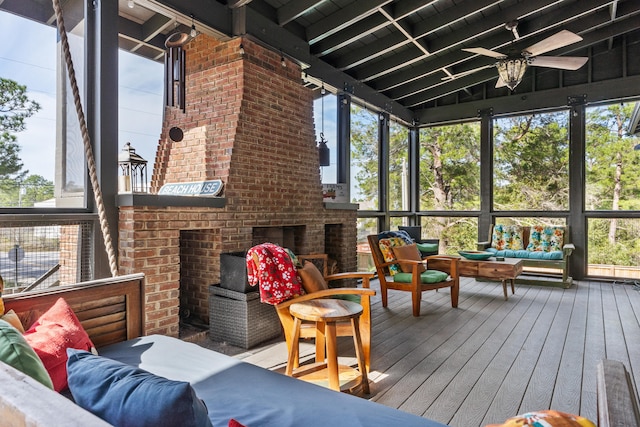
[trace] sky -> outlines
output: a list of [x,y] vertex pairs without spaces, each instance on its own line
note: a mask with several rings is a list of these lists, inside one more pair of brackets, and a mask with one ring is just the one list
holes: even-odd
[[[0,12],[0,38],[3,42],[0,46],[0,77],[10,79],[27,86],[27,96],[41,105],[41,110],[26,121],[26,130],[16,134],[21,150],[20,156],[29,174],[38,174],[53,182],[55,173],[56,125],[56,48],[57,37],[55,29],[5,12]],[[126,142],[131,142],[137,153],[149,161],[148,176],[150,180],[157,145],[161,131],[163,104],[163,64],[150,61],[133,54],[119,51],[119,117],[118,148],[122,148]],[[72,57],[77,75],[81,68],[82,58]]]
[[[56,29],[4,12],[0,11],[0,38],[3,42],[0,46],[0,77],[14,80],[27,87],[27,96],[41,105],[41,110],[26,121],[26,130],[16,134],[21,151],[20,156],[29,174],[38,174],[54,182],[55,170],[56,140],[56,48],[57,38]],[[148,161],[148,179],[150,180],[162,124],[163,100],[163,65],[120,50],[118,84],[119,88],[118,145],[120,150],[129,141],[137,153]],[[321,168],[322,182],[327,183],[336,183],[337,143],[336,125],[337,113],[337,100],[335,95],[327,93],[323,104],[319,98],[314,103],[314,116],[317,139],[323,129],[330,151],[331,166]],[[81,74],[82,60],[78,52],[71,52],[77,76]]]

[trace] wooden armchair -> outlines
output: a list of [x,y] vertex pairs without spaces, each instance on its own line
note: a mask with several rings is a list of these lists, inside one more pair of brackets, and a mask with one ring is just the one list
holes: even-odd
[[[348,287],[338,288],[328,288],[287,300],[275,305],[276,310],[284,331],[288,354],[291,354],[293,344],[293,329],[294,319],[289,310],[290,304],[321,298],[327,298],[353,295],[359,297],[363,310],[359,320],[359,326],[366,368],[370,369],[371,341],[371,309],[370,297],[376,294],[370,287],[370,279],[374,277],[374,273],[364,272],[348,272],[332,274],[327,274],[328,268],[328,256],[324,254],[314,254],[312,255],[297,255],[298,260],[302,263],[308,261],[317,266],[327,284],[340,280],[361,281],[361,288]],[[323,361],[326,356],[326,343],[323,329],[311,323],[303,323],[300,330],[300,338],[315,338],[316,356],[316,361]],[[337,336],[352,336],[351,324],[347,322],[337,324]],[[299,367],[299,360],[295,360],[294,368]]]
[[[380,283],[382,302],[383,307],[387,307],[387,292],[389,289],[410,292],[412,296],[412,304],[413,316],[418,317],[420,313],[421,296],[424,291],[440,289],[441,288],[451,288],[451,304],[454,308],[458,306],[459,286],[459,278],[457,269],[458,259],[453,257],[449,257],[444,255],[434,255],[425,257],[421,261],[404,259],[400,259],[390,262],[386,262],[379,247],[379,240],[378,235],[368,235],[368,241]],[[425,283],[428,279],[427,274],[419,272],[419,265],[426,265],[428,269],[429,259],[437,259],[445,261],[449,264],[449,275],[445,280],[432,283]],[[389,267],[396,264],[410,265],[412,268],[411,273],[410,282],[401,282],[388,279],[390,277]]]

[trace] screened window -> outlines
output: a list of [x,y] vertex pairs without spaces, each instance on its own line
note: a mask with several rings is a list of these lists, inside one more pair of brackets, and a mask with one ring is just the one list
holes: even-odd
[[637,183],[640,175],[640,150],[633,149],[640,143],[639,136],[628,135],[627,131],[636,103],[629,103],[621,104],[617,103],[604,106],[591,107],[586,109],[586,140],[585,144],[586,194],[586,209],[591,211],[606,210],[640,210],[640,188]]
[[568,111],[500,118],[494,120],[494,209],[498,211],[528,210],[533,211],[556,211],[569,209],[569,148]]
[[397,123],[392,121],[390,124],[389,137],[389,210],[394,211],[405,211],[410,209],[409,178],[409,144],[408,129]]
[[456,124],[420,129],[420,157],[419,162],[420,210],[478,210],[480,206],[480,126],[478,122]]
[[337,146],[337,97],[333,94],[328,93],[314,100],[314,119],[316,136],[316,140],[319,144],[322,132],[330,152],[330,165],[321,167],[321,178],[323,184],[337,184],[337,155],[338,151]]
[[351,134],[350,195],[352,203],[359,203],[359,210],[379,210],[379,184],[378,180],[379,160],[378,115],[353,104],[351,104]]
[[421,220],[423,238],[428,239],[439,239],[440,243],[441,253],[450,254],[457,254],[459,250],[475,250],[477,246],[478,226],[477,218],[473,217],[446,217],[423,217]]

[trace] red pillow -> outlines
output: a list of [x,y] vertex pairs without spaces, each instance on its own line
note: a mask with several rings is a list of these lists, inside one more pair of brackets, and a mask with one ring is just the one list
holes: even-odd
[[55,304],[46,312],[24,333],[24,337],[42,361],[51,378],[55,391],[61,391],[67,388],[67,371],[66,367],[67,357],[66,348],[72,348],[82,350],[91,351],[94,346],[75,314],[63,298],[59,298]]

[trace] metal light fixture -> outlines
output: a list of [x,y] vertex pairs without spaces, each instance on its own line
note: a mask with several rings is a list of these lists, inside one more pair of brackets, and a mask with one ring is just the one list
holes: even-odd
[[529,64],[529,60],[525,58],[520,57],[518,58],[509,58],[503,59],[497,62],[496,65],[500,78],[512,92],[519,83],[520,83]]
[[318,142],[319,162],[320,166],[330,166],[330,150],[327,145],[327,142],[324,137],[324,103],[325,89],[322,85],[321,92],[321,126],[322,130],[320,134],[320,141]]
[[242,42],[239,46],[239,53],[242,57],[245,53],[245,50],[243,45]]
[[194,38],[198,35],[195,25],[194,20],[194,16],[195,15],[191,14],[192,24],[190,34],[191,37]]

